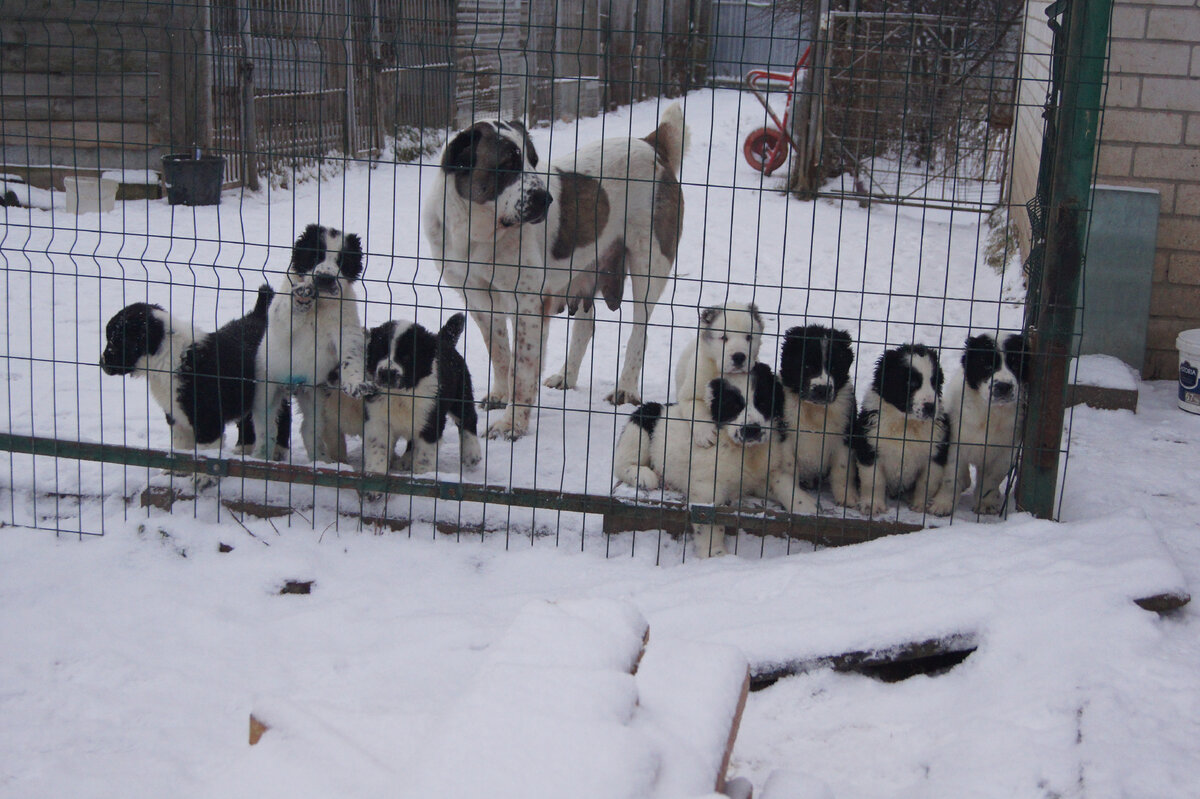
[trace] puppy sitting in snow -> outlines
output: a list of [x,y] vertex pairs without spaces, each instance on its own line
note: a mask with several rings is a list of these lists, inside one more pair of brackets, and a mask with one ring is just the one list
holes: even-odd
[[800,486],[817,492],[826,480],[838,504],[848,506],[858,504],[857,474],[850,444],[856,413],[855,387],[850,375],[854,354],[849,333],[817,324],[790,328],[785,334],[780,357],[780,379],[785,391],[786,400],[784,414],[791,446],[785,448],[792,456],[790,464],[782,464],[779,468],[793,470]]
[[929,500],[939,489],[947,459],[949,442],[948,421],[941,402],[943,376],[936,351],[920,344],[909,344],[886,351],[877,362],[872,387],[863,401],[852,440],[860,484],[860,509],[867,515],[886,513],[888,496],[901,497],[916,511],[922,512]]
[[[254,424],[261,431],[263,419],[272,418],[295,394],[302,413],[302,436],[311,459],[322,461],[344,461],[346,456],[340,420],[326,411],[333,403],[322,401],[320,390],[335,384],[353,399],[362,399],[376,390],[364,374],[364,333],[358,311],[355,287],[363,268],[363,253],[358,236],[320,225],[310,224],[293,245],[291,262],[278,291],[283,299],[271,305],[264,347],[259,349],[257,372],[264,384],[254,403]],[[273,450],[274,436],[262,435],[254,455],[265,459]]]
[[367,370],[381,392],[363,402],[363,433],[364,467],[367,472],[386,473],[399,438],[407,440],[406,451],[397,464],[399,468],[418,473],[433,471],[437,466],[437,445],[444,431],[448,415],[454,419],[459,429],[461,463],[464,468],[476,465],[481,457],[472,382],[465,360],[455,347],[465,325],[465,314],[459,313],[451,317],[436,335],[414,322],[390,321],[370,331],[367,348]]
[[[99,363],[106,374],[144,376],[149,380],[150,393],[163,410],[171,432],[171,447],[182,450],[219,444],[229,422],[238,425],[238,447],[251,447],[256,441],[256,428],[250,417],[257,388],[256,359],[275,292],[266,284],[259,289],[256,304],[250,313],[226,324],[213,333],[202,333],[190,323],[175,318],[157,304],[133,303],[112,316],[106,327],[106,344]],[[291,409],[279,417],[276,441],[286,451]]]
[[1016,462],[1018,432],[1022,424],[1022,395],[1028,376],[1028,358],[1026,338],[1018,333],[1005,338],[1001,347],[992,335],[978,335],[967,339],[962,358],[962,371],[952,378],[947,388],[945,403],[950,425],[950,447],[948,461],[940,488],[927,507],[932,514],[945,515],[952,513],[960,494],[970,487],[970,466],[976,471],[975,513],[994,514],[1001,510],[1005,497],[999,487]]
[[[699,330],[697,338],[684,349],[676,368],[676,402],[683,404],[705,399],[710,383],[716,379],[725,379],[748,395],[747,386],[750,370],[757,362],[764,326],[763,319],[754,303],[731,303],[723,307],[716,306],[702,309],[699,316]],[[694,443],[700,447],[711,447],[717,442],[718,428],[716,424],[707,424],[698,420],[693,426]]]
[[[784,402],[782,387],[766,364],[755,364],[749,371],[746,392],[725,378],[712,379],[706,387],[703,398],[675,404],[646,403],[632,413],[618,441],[614,459],[614,475],[618,481],[640,489],[653,490],[663,486],[682,492],[690,503],[720,505],[734,503],[742,494],[772,499],[795,513],[810,513],[815,507],[811,497],[797,489],[792,473],[773,470],[774,453],[786,447],[781,415]],[[723,537],[715,526],[696,525],[694,532],[697,553],[702,557],[726,553]],[[701,449],[693,446],[693,428],[698,424],[718,430],[717,445]]]

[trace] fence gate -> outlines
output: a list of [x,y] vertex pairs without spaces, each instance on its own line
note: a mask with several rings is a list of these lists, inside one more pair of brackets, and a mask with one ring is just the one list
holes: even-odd
[[835,11],[829,15],[825,92],[822,164],[826,174],[847,176],[833,194],[867,196],[897,202],[983,209],[998,206],[1006,176],[1008,143],[1013,121],[1019,47],[1019,17],[1001,18]]

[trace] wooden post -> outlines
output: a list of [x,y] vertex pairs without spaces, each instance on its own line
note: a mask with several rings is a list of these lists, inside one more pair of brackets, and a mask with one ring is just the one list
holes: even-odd
[[165,112],[169,117],[169,145],[172,152],[190,152],[195,148],[206,150],[212,147],[214,132],[212,88],[213,84],[212,63],[211,18],[209,0],[194,0],[190,3],[173,5],[168,24],[168,64],[169,76],[164,85],[166,92]]
[[344,149],[347,159],[355,153],[355,146],[357,135],[356,103],[355,92],[355,71],[353,37],[353,27],[351,9],[351,0],[344,0],[344,21],[343,40],[345,97],[344,112],[345,116],[344,125]]
[[796,88],[800,93],[795,97],[790,121],[792,139],[801,144],[801,151],[793,154],[788,189],[800,198],[808,199],[814,196],[820,182],[820,162],[823,144],[823,104],[829,63],[828,54],[828,22],[829,0],[820,0],[810,6],[810,17],[805,27],[812,40],[807,80]]
[[240,38],[243,50],[243,56],[239,65],[239,71],[242,108],[240,137],[241,141],[241,177],[243,185],[255,192],[260,188],[258,169],[257,125],[256,120],[254,67],[252,57],[252,39],[250,11],[246,0],[239,0],[237,8]]

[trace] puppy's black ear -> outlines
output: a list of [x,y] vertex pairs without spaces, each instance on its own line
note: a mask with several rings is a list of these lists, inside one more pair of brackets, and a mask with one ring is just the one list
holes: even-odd
[[1028,382],[1030,356],[1027,337],[1023,334],[1012,334],[1005,339],[1004,346],[1004,355],[1005,361],[1009,368],[1018,378],[1023,383]]
[[515,120],[508,122],[509,126],[521,133],[523,138],[523,150],[531,165],[536,167],[539,161],[539,157],[537,152],[525,126],[522,122]]
[[753,322],[760,331],[765,330],[765,323],[760,311],[755,303],[752,302],[747,306],[751,314]]
[[442,168],[451,173],[460,172],[469,172],[475,165],[475,149],[483,134],[482,129],[478,126],[474,126],[458,133],[446,148],[441,164]]
[[928,353],[933,369],[933,386],[936,392],[940,395],[944,384],[944,374],[940,362],[937,350],[930,349]]
[[699,316],[700,322],[702,326],[706,327],[710,326],[721,312],[721,308],[717,307],[709,307],[701,310]]
[[832,339],[834,343],[831,361],[831,373],[837,376],[848,375],[853,364],[854,358],[853,341],[849,333],[843,330],[834,329],[832,333]]
[[368,373],[373,373],[380,362],[390,355],[391,341],[395,326],[395,321],[389,321],[381,325],[370,329],[367,338],[367,343],[365,357],[366,361],[365,365]]
[[291,264],[292,271],[302,274],[310,272],[321,259],[325,250],[324,229],[319,224],[309,224],[293,245]]
[[357,234],[346,234],[343,239],[342,248],[338,258],[339,271],[346,279],[354,281],[359,278],[364,268],[364,257],[360,239]]

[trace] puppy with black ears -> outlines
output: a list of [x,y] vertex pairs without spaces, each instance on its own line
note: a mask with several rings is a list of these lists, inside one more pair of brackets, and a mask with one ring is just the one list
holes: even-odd
[[970,467],[976,470],[975,512],[982,514],[997,514],[1003,506],[1005,494],[1000,491],[1001,484],[1016,462],[1019,431],[1023,420],[1023,394],[1028,378],[1028,346],[1023,334],[1008,335],[1001,346],[993,336],[985,334],[967,338],[962,357],[962,371],[954,376],[947,386],[945,404],[950,424],[950,446],[948,462],[940,489],[929,503],[928,510],[938,516],[952,513],[959,496],[970,487]]
[[436,335],[415,322],[391,321],[370,330],[367,348],[367,370],[381,392],[363,402],[363,432],[364,468],[367,472],[386,473],[399,438],[407,440],[407,448],[397,465],[414,473],[430,472],[437,467],[437,445],[444,432],[447,416],[453,417],[459,429],[461,466],[472,467],[479,463],[481,457],[472,383],[465,359],[455,348],[465,324],[465,314],[459,313],[452,316]]
[[[646,403],[632,413],[618,441],[614,457],[614,476],[618,481],[640,489],[653,490],[663,486],[684,493],[690,503],[725,505],[738,500],[743,494],[775,500],[793,513],[809,513],[816,510],[811,497],[797,489],[792,473],[773,470],[775,452],[785,448],[782,414],[784,400],[782,387],[766,364],[755,364],[748,373],[748,391],[722,377],[711,380],[700,399],[674,404]],[[726,553],[720,527],[696,524],[694,534],[697,554],[702,557]],[[693,425],[717,426],[718,440],[715,446],[699,449],[693,447]]]
[[[226,324],[213,333],[202,333],[191,323],[173,317],[157,304],[133,303],[115,314],[106,325],[106,344],[99,362],[105,374],[143,376],[149,381],[150,392],[163,411],[171,431],[171,444],[174,449],[187,450],[219,443],[229,422],[238,424],[238,447],[253,446],[256,428],[250,417],[257,388],[255,359],[267,325],[268,311],[275,293],[268,284],[259,289],[256,304],[250,313]],[[286,416],[281,416],[275,439],[281,449],[287,450],[291,408]]]
[[[255,429],[262,429],[262,420],[273,417],[295,394],[302,414],[302,435],[310,458],[323,461],[346,460],[340,420],[326,411],[337,404],[321,400],[320,389],[333,381],[352,399],[362,399],[376,391],[364,372],[364,332],[359,316],[355,286],[365,265],[359,236],[311,223],[294,243],[291,261],[277,292],[282,298],[271,305],[264,346],[259,349],[257,372],[264,384],[254,404]],[[254,455],[265,459],[274,447],[273,436],[263,435]],[[341,447],[329,443],[341,439]]]
[[850,443],[856,415],[855,387],[850,374],[854,358],[851,336],[847,332],[816,324],[791,328],[785,333],[780,356],[780,379],[785,391],[784,419],[788,428],[790,462],[780,467],[792,469],[800,486],[817,492],[826,480],[838,504],[848,506],[858,504],[857,473]]
[[869,515],[886,513],[888,496],[903,498],[914,511],[924,511],[928,501],[939,489],[947,460],[949,443],[949,423],[941,401],[943,375],[936,350],[917,344],[909,344],[886,351],[877,361],[872,387],[864,399],[852,439],[860,485],[859,510]]
[[[702,309],[699,314],[699,331],[696,339],[689,343],[681,355],[676,367],[676,401],[682,404],[704,399],[712,380],[724,379],[737,386],[743,393],[748,393],[747,382],[751,368],[757,364],[765,324],[758,308],[752,303],[730,303],[722,307],[715,306]],[[692,428],[694,445],[704,448],[713,446],[718,440],[718,426],[697,421]]]

